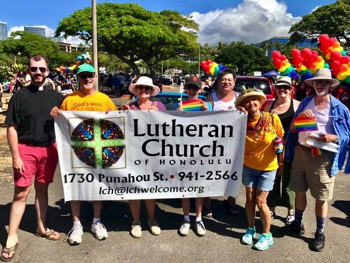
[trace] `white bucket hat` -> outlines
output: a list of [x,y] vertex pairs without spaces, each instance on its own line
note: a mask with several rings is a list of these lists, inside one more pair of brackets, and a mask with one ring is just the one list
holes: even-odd
[[276,86],[288,86],[292,88],[294,88],[291,81],[291,78],[287,76],[280,76],[277,78],[277,82],[273,85]]
[[148,86],[153,88],[153,90],[150,96],[156,96],[160,91],[159,87],[155,85],[153,85],[153,83],[152,79],[146,76],[142,76],[137,79],[136,83],[130,85],[129,87],[129,91],[134,94],[136,95],[136,90],[137,86]]
[[331,75],[331,71],[327,68],[319,68],[315,73],[313,78],[307,79],[305,80],[306,84],[313,86],[313,83],[311,83],[315,80],[329,80],[332,82],[331,85],[332,87],[335,86],[339,85],[340,83],[337,79],[333,79]]

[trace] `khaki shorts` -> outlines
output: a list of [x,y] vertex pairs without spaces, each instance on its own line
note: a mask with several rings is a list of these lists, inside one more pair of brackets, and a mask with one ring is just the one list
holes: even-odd
[[321,155],[313,157],[311,151],[307,148],[300,145],[296,145],[294,153],[294,159],[292,165],[290,182],[289,186],[292,191],[299,192],[305,192],[310,188],[311,195],[317,200],[325,201],[332,199],[335,179],[335,176],[331,177],[331,164],[333,157],[334,153],[326,151],[322,151]]

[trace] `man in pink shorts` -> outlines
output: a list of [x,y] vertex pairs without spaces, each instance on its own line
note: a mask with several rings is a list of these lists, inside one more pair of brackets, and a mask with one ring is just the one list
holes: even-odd
[[14,194],[10,215],[8,236],[6,246],[1,253],[1,261],[9,261],[13,258],[19,243],[17,234],[21,220],[25,211],[26,201],[31,189],[33,182],[36,193],[35,200],[35,205],[37,217],[37,222],[36,235],[51,240],[57,240],[61,237],[59,233],[46,227],[46,217],[48,202],[48,185],[52,183],[55,171],[58,161],[58,156],[55,141],[54,126],[54,122],[53,118],[50,114],[50,110],[55,106],[59,106],[63,100],[63,96],[55,90],[51,88],[46,79],[49,73],[47,62],[42,56],[34,56],[29,60],[28,67],[28,72],[31,77],[31,84],[27,87],[20,90],[14,94],[10,101],[6,120],[8,144],[12,155],[15,185]]

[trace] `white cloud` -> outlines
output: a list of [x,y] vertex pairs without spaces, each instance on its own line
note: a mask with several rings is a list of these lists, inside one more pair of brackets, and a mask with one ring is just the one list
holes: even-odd
[[83,44],[85,47],[85,44],[86,46],[85,41],[82,40],[78,37],[70,37],[72,36],[68,37],[67,38],[65,41],[67,43],[75,45]]
[[258,43],[276,36],[287,36],[291,25],[300,21],[301,17],[294,17],[289,13],[287,13],[287,7],[285,3],[274,0],[245,0],[235,8],[228,8],[224,10],[219,9],[202,14],[195,12],[189,15],[198,23],[200,27],[198,34],[198,39],[201,44],[207,43],[213,45],[217,44],[219,41],[228,43],[234,41],[243,41],[247,43]]

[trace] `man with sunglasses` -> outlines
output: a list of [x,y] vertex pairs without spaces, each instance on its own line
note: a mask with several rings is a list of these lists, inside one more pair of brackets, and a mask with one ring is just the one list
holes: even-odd
[[7,125],[7,136],[13,162],[14,180],[15,187],[14,196],[11,208],[9,224],[9,230],[6,245],[1,254],[1,260],[6,261],[11,261],[18,246],[18,238],[17,233],[26,205],[26,201],[31,189],[34,179],[35,181],[34,186],[36,193],[35,200],[35,204],[37,219],[36,235],[51,240],[57,240],[61,237],[59,233],[46,227],[46,217],[48,201],[48,185],[52,183],[58,160],[58,155],[55,142],[54,125],[54,120],[50,115],[50,111],[54,106],[58,106],[62,103],[63,97],[47,83],[48,69],[47,61],[42,56],[34,56],[29,60],[28,67],[28,73],[31,78],[31,84],[27,87],[20,90],[13,95],[10,101],[7,116],[5,121]]
[[[290,131],[287,136],[285,160],[292,163],[290,183],[290,189],[296,192],[295,203],[295,219],[288,230],[291,233],[298,235],[303,235],[305,231],[302,221],[304,212],[307,204],[306,192],[309,188],[311,194],[316,200],[315,204],[316,224],[317,226],[313,243],[311,247],[316,251],[321,251],[325,245],[325,236],[324,232],[328,209],[328,200],[332,200],[335,176],[339,171],[339,157],[341,152],[345,151],[350,140],[350,114],[348,109],[338,100],[329,94],[330,87],[339,85],[339,81],[332,78],[330,69],[322,68],[316,71],[314,77],[305,81],[308,85],[312,85],[316,94],[308,97],[302,100],[295,114],[291,124]],[[317,134],[319,136],[313,138],[323,143],[334,143],[338,144],[338,152],[335,153],[327,150],[315,151],[308,147],[305,143],[309,132],[296,132],[294,121],[296,117],[315,117],[318,129]]]
[[[81,64],[77,70],[77,74],[80,90],[70,94],[65,98],[60,108],[54,107],[51,111],[51,115],[55,117],[59,116],[60,110],[73,111],[100,111],[104,112],[117,110],[117,108],[111,99],[105,94],[95,90],[94,88],[97,77],[96,72],[93,66],[89,64]],[[68,235],[68,243],[71,245],[78,245],[82,242],[83,228],[80,219],[80,201],[76,200],[71,202],[71,206],[73,221],[73,226]],[[108,238],[108,234],[106,229],[100,219],[102,205],[102,201],[92,201],[93,206],[94,216],[91,228],[91,231],[98,240],[104,240]]]

